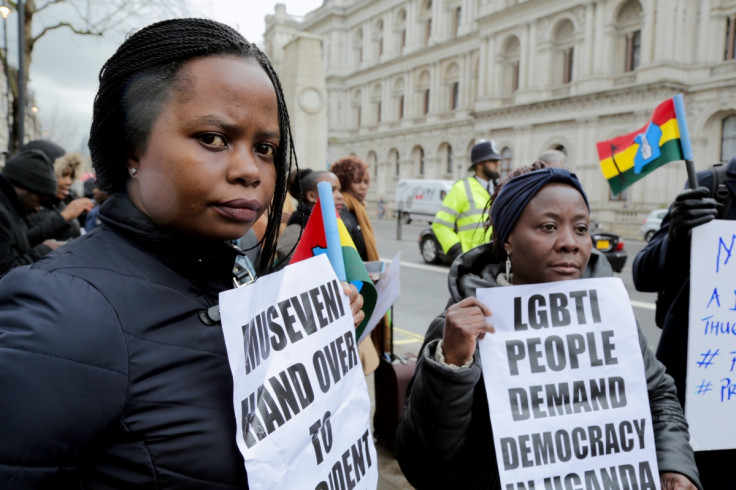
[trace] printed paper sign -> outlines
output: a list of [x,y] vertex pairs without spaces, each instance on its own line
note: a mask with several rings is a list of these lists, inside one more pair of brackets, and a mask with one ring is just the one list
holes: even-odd
[[370,319],[359,341],[361,341],[366,338],[398,298],[400,294],[400,252],[397,252],[391,263],[382,275],[379,281],[376,282],[377,302]]
[[501,482],[503,490],[581,488],[660,488],[643,360],[634,316],[623,284],[618,277],[555,282],[535,285],[479,289],[476,296],[494,312],[489,319],[496,329],[496,334],[486,335],[479,345]]
[[235,437],[245,460],[250,488],[299,488],[321,490],[337,488],[376,488],[378,479],[377,458],[369,423],[371,405],[359,357],[349,302],[325,254],[286,267],[281,271],[262,277],[252,285],[220,293],[220,309],[228,356],[234,383],[234,404],[237,426]]
[[736,411],[736,256],[736,221],[715,220],[692,230],[691,263],[690,270],[691,276],[685,411],[690,427],[691,444],[695,450],[711,450],[736,448],[736,426],[733,422],[733,416]]

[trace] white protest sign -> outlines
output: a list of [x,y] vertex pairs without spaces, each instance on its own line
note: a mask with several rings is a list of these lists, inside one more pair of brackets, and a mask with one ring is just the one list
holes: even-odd
[[691,273],[685,413],[690,427],[691,444],[695,450],[712,450],[736,448],[736,425],[732,421],[736,408],[736,255],[736,221],[715,220],[692,230],[692,237],[690,275]]
[[634,316],[623,284],[617,277],[556,282],[523,286],[500,287],[477,290],[477,298],[489,307],[493,314],[488,320],[496,327],[496,334],[487,334],[479,344],[500,477],[503,490],[575,488],[660,488],[643,360]]
[[400,252],[397,252],[390,265],[384,272],[379,280],[375,283],[377,295],[377,301],[369,321],[359,341],[362,341],[375,327],[398,298],[400,294]]
[[322,254],[289,266],[278,272],[259,278],[254,284],[220,293],[220,311],[227,350],[234,383],[234,405],[237,425],[236,440],[243,455],[250,488],[299,488],[321,490],[340,488],[375,489],[378,481],[377,456],[370,430],[370,400],[359,357],[349,302],[326,256]]

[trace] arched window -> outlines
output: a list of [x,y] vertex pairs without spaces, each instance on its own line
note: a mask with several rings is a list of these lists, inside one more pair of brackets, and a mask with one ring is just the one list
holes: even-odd
[[395,163],[395,174],[398,178],[400,175],[400,159],[398,151],[396,151],[395,154],[394,165]]
[[378,21],[374,24],[373,37],[374,45],[376,56],[379,60],[383,53],[384,45],[383,41],[384,33],[384,24],[382,19],[378,19]]
[[360,90],[357,90],[353,95],[351,105],[353,113],[353,121],[355,129],[361,127],[361,97],[362,95]]
[[375,152],[374,151],[370,151],[367,156],[366,160],[367,166],[368,164],[369,170],[372,166],[375,179],[378,175],[377,168],[378,167],[377,162],[377,156]]
[[359,68],[363,60],[363,32],[362,28],[358,28],[355,32],[353,38],[354,60],[354,67]]
[[430,77],[429,72],[423,71],[419,77],[418,85],[417,87],[419,94],[419,106],[421,111],[421,115],[425,115],[429,113],[430,107]]
[[641,31],[643,24],[643,11],[641,5],[638,0],[630,0],[622,5],[616,17],[616,24],[615,29],[618,34],[616,49],[617,53],[616,59],[623,72],[630,72],[636,70],[639,64],[641,48]]
[[406,12],[404,9],[400,9],[397,14],[395,24],[396,42],[397,52],[402,55],[406,44]]
[[559,23],[554,32],[554,52],[553,59],[554,65],[552,71],[555,77],[553,82],[559,84],[567,84],[571,82],[573,78],[574,40],[574,26],[570,20],[564,20]]
[[457,63],[451,63],[447,68],[445,75],[446,100],[450,111],[456,110],[459,106],[460,102],[459,99],[460,95],[459,88],[459,71]]
[[516,92],[519,88],[520,58],[520,42],[516,36],[511,36],[506,42],[504,46],[503,73],[504,71],[504,93],[509,94]]
[[371,97],[371,102],[373,106],[373,115],[375,123],[380,123],[382,119],[382,87],[380,84],[376,84],[373,89]]
[[422,5],[420,9],[418,18],[419,24],[419,30],[422,37],[422,45],[426,47],[429,43],[432,31],[432,0],[426,0]]
[[726,161],[730,160],[732,158],[736,157],[736,114],[723,119],[722,126],[721,155],[721,160]]
[[446,173],[451,175],[453,170],[453,151],[452,146],[448,144],[447,147],[446,168]]
[[392,91],[392,98],[394,102],[395,108],[395,116],[398,121],[404,118],[404,105],[405,83],[403,78],[398,78],[394,83]]
[[513,151],[508,147],[504,147],[501,153],[502,160],[501,161],[500,175],[502,178],[508,175],[512,171],[512,167]]

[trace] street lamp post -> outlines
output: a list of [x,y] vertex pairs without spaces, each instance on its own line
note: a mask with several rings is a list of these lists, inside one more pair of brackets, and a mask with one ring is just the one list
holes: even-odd
[[10,148],[10,96],[8,52],[7,29],[7,18],[10,12],[10,8],[4,3],[0,6],[0,15],[3,19],[3,36],[4,40],[3,44],[4,56],[4,67],[3,65],[6,81],[6,116],[7,142],[7,148]]
[[25,62],[24,57],[25,37],[25,9],[23,0],[18,0],[17,4],[18,12],[18,74],[17,78],[18,84],[18,121],[13,122],[17,124],[17,129],[18,147],[22,146],[24,142],[25,105]]

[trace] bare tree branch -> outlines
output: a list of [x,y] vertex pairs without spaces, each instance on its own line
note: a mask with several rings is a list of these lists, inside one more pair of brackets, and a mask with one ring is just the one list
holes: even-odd
[[88,35],[101,36],[105,33],[101,32],[98,32],[85,29],[80,29],[67,22],[61,22],[55,25],[44,27],[42,31],[38,35],[34,36],[29,39],[30,44],[33,45],[47,33],[53,30],[65,27],[69,29],[76,34],[83,35]]

